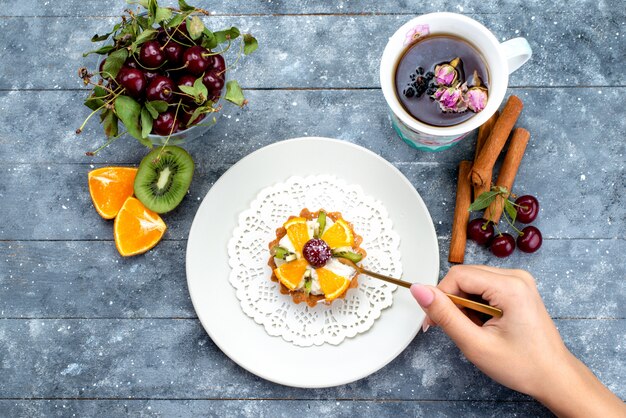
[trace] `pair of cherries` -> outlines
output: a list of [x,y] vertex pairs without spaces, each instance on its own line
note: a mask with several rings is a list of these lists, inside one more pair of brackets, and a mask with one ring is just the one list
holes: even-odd
[[[469,238],[479,244],[488,246],[493,254],[498,257],[502,258],[510,256],[514,251],[517,241],[517,247],[522,251],[528,253],[534,253],[542,246],[542,236],[540,230],[533,226],[526,226],[522,230],[516,241],[513,236],[507,233],[501,233],[495,237],[495,230],[492,223],[482,218],[478,218],[469,222],[467,233]],[[533,222],[536,218],[539,212],[539,205],[538,200],[533,196],[529,195],[525,195],[517,198],[515,202],[517,211],[516,220],[522,223],[527,224]]]

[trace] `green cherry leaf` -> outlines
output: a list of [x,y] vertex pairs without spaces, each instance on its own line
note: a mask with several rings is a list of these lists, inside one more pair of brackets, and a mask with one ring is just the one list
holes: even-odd
[[490,205],[494,201],[496,197],[499,193],[496,191],[487,191],[489,192],[484,192],[469,206],[469,211],[478,211],[484,209]]
[[152,29],[146,29],[138,35],[134,43],[132,44],[136,45],[140,45],[143,43],[156,37],[157,31],[158,30]]
[[112,32],[110,32],[103,35],[100,35],[96,34],[91,38],[91,42],[100,42],[105,40],[108,39]]
[[[148,0],[138,0],[138,3],[143,7],[147,9],[149,8],[149,5],[150,1]],[[127,0],[127,3],[129,4],[133,4],[136,2],[133,0]]]
[[196,97],[197,93],[198,93],[194,87],[190,86],[181,85],[179,86],[178,86],[181,91],[191,96]]
[[114,137],[118,135],[118,118],[112,110],[107,109],[107,113],[104,115],[103,124],[105,135],[109,138]]
[[208,92],[207,87],[203,84],[202,77],[199,77],[199,78],[195,80],[193,87],[198,93],[196,97],[196,102],[203,103],[208,97]]
[[129,96],[119,95],[115,101],[115,110],[119,118],[125,126],[129,134],[139,140],[142,144],[146,145],[141,129],[140,122],[141,105]]
[[218,44],[215,34],[211,31],[205,27],[202,34],[203,35],[202,40],[202,46],[208,49],[214,49]]
[[115,78],[123,65],[125,61],[128,57],[128,51],[125,49],[120,49],[110,54],[106,59],[102,72],[108,74],[111,78]]
[[187,29],[191,38],[194,40],[198,39],[202,35],[205,28],[204,24],[198,16],[194,16],[187,20]]
[[104,102],[103,98],[107,96],[106,90],[100,86],[95,86],[92,95],[85,100],[84,104],[92,110],[96,110],[103,106],[105,102]]
[[157,7],[155,13],[155,21],[156,23],[160,23],[171,18],[172,16],[172,11],[169,9],[161,7]]
[[231,27],[231,28],[216,32],[214,32],[214,34],[218,43],[223,43],[228,41],[229,40],[233,40],[240,36],[240,31],[235,27]]
[[149,18],[145,16],[136,16],[136,19],[140,27],[144,30],[152,29]]
[[148,134],[151,132],[153,124],[153,119],[149,111],[144,107],[141,111],[141,134],[142,138],[147,138]]
[[202,107],[197,107],[199,108],[196,108],[190,118],[187,126],[191,125],[202,112],[203,114],[203,110]]
[[246,103],[245,97],[241,88],[236,80],[232,80],[227,82],[226,89],[226,93],[224,97],[227,100],[241,107]]
[[165,25],[166,28],[172,28],[180,25],[184,20],[185,19],[185,15],[181,14],[176,14],[173,18],[168,21]]
[[153,120],[157,118],[159,113],[152,104],[152,103],[148,101],[148,102],[145,103],[145,108],[149,113]]
[[504,208],[511,221],[511,223],[514,223],[516,219],[517,215],[517,211],[515,207],[511,201],[507,199],[506,199],[504,204]]
[[115,46],[111,45],[106,45],[98,49],[87,52],[82,54],[83,57],[87,57],[89,55],[93,53],[103,55],[113,50]]
[[245,34],[243,35],[244,45],[244,55],[248,55],[253,52],[258,48],[258,41],[250,34]]
[[191,11],[195,10],[195,7],[188,5],[185,0],[178,0],[179,8],[182,11]]
[[[147,102],[146,103],[147,106],[148,104],[155,109],[158,113],[162,113],[166,111],[168,108],[168,103],[162,100],[156,100]],[[156,118],[156,117],[157,116],[153,117]]]

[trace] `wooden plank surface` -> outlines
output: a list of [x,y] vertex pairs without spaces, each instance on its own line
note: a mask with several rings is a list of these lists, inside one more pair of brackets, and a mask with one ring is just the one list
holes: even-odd
[[[186,241],[164,241],[148,254],[130,259],[121,259],[109,238],[105,241],[22,241],[0,242],[0,262],[4,263],[6,276],[0,277],[0,319],[39,318],[48,319],[65,318],[196,318],[187,289],[184,263],[173,261],[185,259]],[[576,260],[566,269],[549,257],[523,255],[518,252],[506,260],[495,259],[488,251],[473,244],[468,245],[467,259],[469,263],[527,269],[535,275],[539,290],[551,315],[556,318],[569,318],[625,319],[626,280],[610,280],[621,275],[626,264],[626,247],[623,240],[567,239],[549,239],[544,242],[543,253],[556,254],[567,260]],[[440,259],[446,260],[450,239],[440,238]],[[448,269],[444,264],[442,274]]]
[[[382,370],[354,383],[334,388],[320,389],[298,389],[273,384],[244,370],[221,353],[196,319],[1,319],[0,324],[0,351],[3,361],[3,375],[8,376],[2,383],[2,398],[42,398],[133,399],[300,399],[433,400],[525,400],[529,398],[495,383],[463,358],[460,352],[438,328],[416,337],[406,350]],[[626,320],[555,320],[570,350],[590,367],[618,396],[626,397],[626,388],[619,382],[626,364],[626,348],[623,343],[626,336]]]
[[[364,16],[323,16],[221,16],[211,19],[210,26],[216,30],[233,25],[255,34],[260,44],[259,50],[244,60],[244,64],[231,75],[241,80],[245,88],[373,88],[379,86],[379,61],[388,37],[409,18],[398,15]],[[624,34],[623,20],[626,13],[622,12],[594,20],[592,24],[581,24],[579,15],[567,13],[558,15],[540,14],[535,15],[501,14],[469,15],[489,27],[500,41],[520,36],[530,37],[534,58],[510,79],[510,86],[626,86],[626,75],[622,69]],[[83,88],[76,71],[81,66],[96,67],[97,57],[83,58],[81,53],[95,49],[89,38],[96,33],[103,33],[117,21],[113,18],[60,17],[56,18],[11,18],[0,19],[0,29],[5,39],[5,47],[0,50],[0,89],[50,89]]]

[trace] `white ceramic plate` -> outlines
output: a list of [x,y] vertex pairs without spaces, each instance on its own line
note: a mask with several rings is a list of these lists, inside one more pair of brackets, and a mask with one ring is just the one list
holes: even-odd
[[404,279],[433,285],[437,283],[439,268],[438,242],[430,215],[420,196],[406,178],[386,160],[359,146],[344,141],[321,138],[298,138],[269,145],[245,157],[227,171],[208,192],[197,212],[190,231],[187,249],[187,281],[193,305],[203,326],[216,345],[237,364],[260,377],[284,385],[309,388],[329,387],[349,383],[367,376],[383,367],[403,351],[416,335],[425,316],[406,288],[399,288],[395,291],[393,305],[382,313],[370,330],[335,346],[327,344],[311,347],[297,347],[279,337],[272,337],[241,310],[235,291],[228,279],[230,268],[228,262],[227,244],[237,223],[239,213],[247,208],[260,190],[295,175],[331,174],[362,187],[365,193],[383,202],[400,238]]

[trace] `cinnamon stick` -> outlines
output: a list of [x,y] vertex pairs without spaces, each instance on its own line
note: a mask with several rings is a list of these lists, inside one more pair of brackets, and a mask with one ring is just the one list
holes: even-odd
[[512,95],[509,98],[500,115],[495,123],[489,136],[479,153],[475,161],[471,171],[471,181],[475,187],[479,187],[491,181],[491,174],[496,161],[503,148],[505,143],[523,108],[523,104],[517,96]]
[[[481,150],[483,146],[490,134],[492,130],[495,123],[499,116],[499,111],[496,111],[485,123],[478,128],[478,133],[475,152],[474,162],[476,161]],[[476,200],[482,193],[490,190],[491,186],[491,172],[489,175],[489,181],[487,181],[480,186],[474,186],[473,200]]]
[[499,111],[496,111],[485,123],[478,128],[478,132],[474,160],[475,162],[484,144],[491,132],[495,123],[499,116]]
[[459,165],[459,171],[457,184],[456,201],[452,229],[449,255],[448,260],[452,263],[463,263],[467,237],[467,226],[469,218],[469,207],[471,203],[471,185],[469,180],[469,176],[472,165],[471,161],[462,161]]
[[[505,187],[510,193],[524,153],[530,138],[530,134],[526,129],[520,128],[516,128],[510,141],[509,147],[502,165],[499,172],[496,185]],[[504,208],[505,197],[498,195],[494,201],[486,208],[484,215],[485,219],[491,220],[494,224],[498,224]]]

